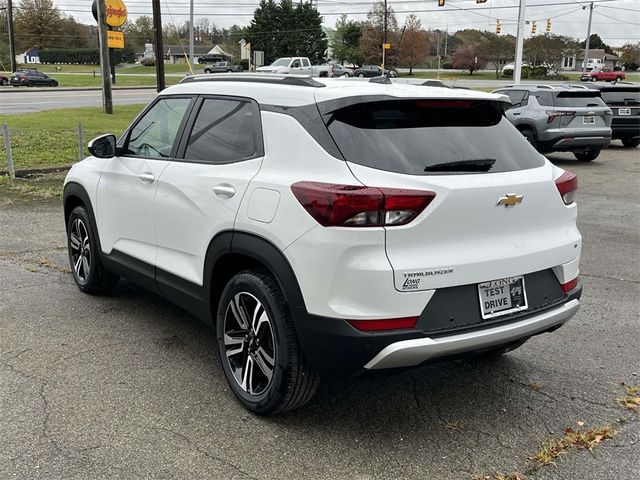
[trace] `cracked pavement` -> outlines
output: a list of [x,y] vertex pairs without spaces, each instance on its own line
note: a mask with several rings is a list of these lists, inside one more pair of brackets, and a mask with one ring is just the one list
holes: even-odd
[[630,480],[640,478],[640,418],[615,404],[624,384],[640,385],[640,363],[638,359],[640,279],[640,149],[623,149],[616,143],[592,163],[576,163],[571,155],[553,154],[552,161],[579,174],[579,222],[584,241],[581,274],[584,285],[583,306],[575,318],[557,332],[533,338],[521,348],[499,359],[461,360],[430,365],[390,377],[323,381],[315,399],[306,408],[271,418],[258,418],[241,409],[228,389],[217,358],[214,333],[177,307],[125,281],[112,295],[96,298],[79,293],[65,268],[67,263],[60,202],[0,206],[0,479],[201,478],[252,479],[297,478],[340,479],[416,478],[463,479],[499,471],[527,471],[531,466],[527,459],[547,437],[561,436],[564,429],[613,425],[619,434],[590,451],[570,451],[554,464],[527,475],[536,479],[607,479]]

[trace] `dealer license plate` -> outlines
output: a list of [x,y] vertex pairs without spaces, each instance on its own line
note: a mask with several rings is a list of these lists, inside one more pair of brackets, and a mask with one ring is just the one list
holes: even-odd
[[500,316],[527,309],[527,302],[524,279],[522,276],[511,277],[478,284],[479,298],[482,318],[487,319]]
[[631,109],[629,108],[619,108],[618,111],[619,115],[624,116],[630,116],[631,114]]
[[593,116],[584,116],[583,119],[583,124],[587,125],[591,125],[595,124],[595,117]]

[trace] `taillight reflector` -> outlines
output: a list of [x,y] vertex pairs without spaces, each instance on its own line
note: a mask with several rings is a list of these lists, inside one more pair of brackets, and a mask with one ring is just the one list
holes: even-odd
[[403,318],[371,320],[347,320],[349,324],[358,330],[369,332],[408,329],[414,328],[419,317],[405,317]]
[[578,284],[578,277],[576,277],[576,278],[566,283],[560,285],[564,293],[567,293],[576,288]]
[[314,182],[299,182],[292,185],[291,189],[294,195],[307,212],[319,223],[324,226],[364,227],[405,225],[410,222],[423,211],[435,196],[434,192],[426,191],[333,184]]
[[565,204],[569,205],[574,202],[575,191],[577,190],[578,186],[578,182],[577,175],[574,173],[569,171],[565,171],[559,178],[555,180],[555,184]]

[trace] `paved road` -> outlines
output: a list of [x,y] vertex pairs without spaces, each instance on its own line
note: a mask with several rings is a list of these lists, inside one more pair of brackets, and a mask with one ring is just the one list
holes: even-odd
[[[38,88],[26,89],[16,92],[4,92],[0,88],[0,114],[33,112],[59,108],[69,108],[93,106],[102,106],[101,90],[77,90],[73,91],[53,89],[42,89]],[[149,89],[119,89],[113,91],[114,105],[118,105],[142,103],[148,103],[156,94],[155,90]]]
[[315,400],[306,408],[273,418],[258,418],[242,410],[228,390],[217,358],[214,334],[180,309],[124,281],[112,296],[94,297],[81,294],[65,272],[65,240],[59,204],[41,203],[0,207],[0,478],[31,479],[233,478],[242,479],[471,479],[475,474],[528,469],[528,458],[546,437],[562,435],[564,429],[613,425],[619,434],[592,451],[571,451],[554,465],[529,475],[529,479],[581,480],[637,480],[640,476],[640,420],[615,403],[621,392],[620,382],[639,385],[638,347],[640,282],[638,177],[640,173],[640,149],[609,148],[593,163],[576,163],[569,154],[551,156],[560,165],[580,174],[580,227],[585,239],[581,272],[584,283],[583,306],[578,315],[559,331],[532,339],[520,349],[496,360],[455,361],[432,365],[387,378],[323,381]]

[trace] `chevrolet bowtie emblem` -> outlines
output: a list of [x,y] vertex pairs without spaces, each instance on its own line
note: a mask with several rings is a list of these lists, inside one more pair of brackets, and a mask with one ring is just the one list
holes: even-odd
[[507,194],[507,195],[498,199],[497,206],[503,205],[506,207],[513,207],[521,203],[523,199],[523,195]]

